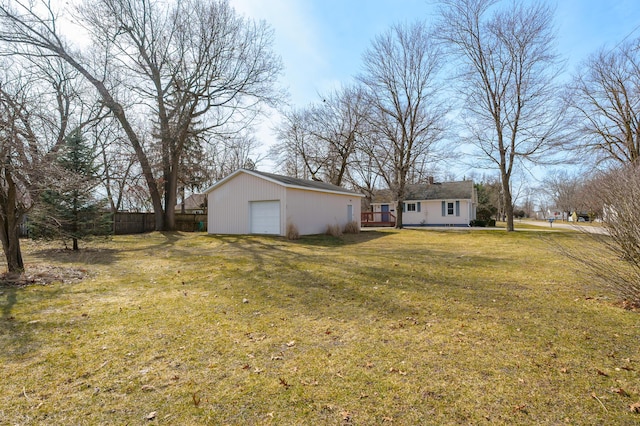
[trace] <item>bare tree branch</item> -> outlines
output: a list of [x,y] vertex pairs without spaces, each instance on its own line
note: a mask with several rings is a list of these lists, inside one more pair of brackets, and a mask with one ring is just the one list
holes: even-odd
[[507,231],[513,231],[513,202],[511,180],[515,166],[522,162],[541,163],[550,160],[551,155],[565,140],[563,125],[564,110],[557,97],[558,88],[554,83],[559,71],[559,62],[553,49],[554,37],[551,9],[542,3],[528,5],[516,1],[508,7],[497,9],[497,0],[443,0],[441,10],[442,19],[437,32],[461,64],[460,89],[465,99],[463,118],[468,135],[466,139],[476,146],[484,159],[500,170],[507,217]]
[[640,157],[640,39],[620,45],[613,50],[599,50],[584,62],[580,73],[576,75],[571,85],[573,95],[571,101],[572,106],[579,116],[578,130],[583,151],[589,154],[595,154],[598,162],[635,163]]
[[370,139],[369,154],[376,164],[378,173],[396,197],[396,228],[402,228],[402,208],[407,180],[412,170],[426,159],[433,158],[438,144],[444,133],[445,115],[449,110],[438,97],[440,85],[436,83],[436,77],[442,65],[441,54],[424,24],[416,23],[408,26],[396,25],[373,41],[372,46],[364,53],[364,72],[358,79],[366,87],[372,112],[369,116]]

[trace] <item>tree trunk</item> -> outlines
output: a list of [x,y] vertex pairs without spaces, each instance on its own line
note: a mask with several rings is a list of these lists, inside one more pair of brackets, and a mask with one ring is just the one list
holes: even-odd
[[396,221],[395,228],[398,229],[402,229],[403,227],[403,208],[404,200],[399,198],[397,202],[396,209]]
[[175,210],[175,206],[177,203],[178,170],[175,166],[174,166],[165,176],[166,178],[164,198],[165,198],[164,219],[165,230],[170,231],[175,230],[176,223]]
[[7,264],[7,271],[10,273],[20,273],[24,272],[24,265],[21,252],[19,237],[19,226],[15,226],[14,224],[17,220],[0,220],[2,226],[0,228],[0,238],[2,241],[3,248]]
[[17,202],[17,189],[8,165],[4,169],[5,180],[7,187],[6,197],[2,202],[0,218],[0,237],[7,264],[7,271],[10,273],[20,273],[24,272],[24,264],[21,253],[19,234],[19,229],[22,217],[16,206]]
[[172,185],[167,184],[167,188],[165,189],[164,200],[165,198],[164,219],[164,231],[174,231],[176,228],[176,211],[175,206],[177,201],[176,193],[175,189],[170,188]]
[[503,191],[504,209],[506,217],[506,231],[510,232],[515,230],[514,225],[514,211],[512,197],[509,184],[508,179],[503,181]]
[[133,148],[141,167],[143,175],[147,184],[154,209],[154,213],[156,224],[155,226],[156,230],[165,230],[165,218],[164,211],[162,207],[162,199],[147,156],[138,137],[125,114],[123,107],[114,99],[109,90],[103,82],[95,77],[85,68],[61,47],[57,46],[51,46],[50,49],[74,68],[88,80],[96,89],[100,95],[105,105],[110,110],[121,125]]

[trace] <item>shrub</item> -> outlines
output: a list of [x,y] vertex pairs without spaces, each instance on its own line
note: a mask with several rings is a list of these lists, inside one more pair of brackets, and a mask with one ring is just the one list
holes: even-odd
[[298,229],[296,225],[292,223],[288,223],[287,225],[286,232],[286,238],[290,240],[296,240],[300,237]]
[[640,209],[640,166],[630,165],[610,172],[598,179],[597,194],[603,209],[603,225],[607,232],[603,235],[594,233],[587,235],[598,242],[597,249],[587,254],[582,250],[565,250],[566,254],[580,265],[582,271],[586,272],[591,280],[613,290],[627,306],[640,307],[640,222],[636,219]]
[[342,232],[340,226],[336,224],[331,225],[330,223],[327,227],[326,234],[335,237],[341,236]]
[[360,232],[360,228],[357,222],[356,221],[352,221],[346,224],[343,232],[346,234],[357,234]]

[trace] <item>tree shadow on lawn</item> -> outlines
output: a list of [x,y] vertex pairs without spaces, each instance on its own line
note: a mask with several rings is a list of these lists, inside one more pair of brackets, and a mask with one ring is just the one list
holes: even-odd
[[54,298],[60,296],[62,292],[61,288],[50,289],[47,286],[46,291],[36,293],[29,292],[29,300],[23,301],[20,300],[26,290],[25,286],[5,285],[0,285],[0,309],[2,316],[0,319],[0,347],[3,347],[3,356],[10,358],[26,355],[34,352],[43,345],[35,336],[38,334],[47,335],[50,331],[58,326],[58,324],[52,324],[46,321],[20,316],[14,313],[14,307],[19,303],[31,303],[33,298],[48,299]]
[[17,301],[17,295],[18,289],[14,286],[0,286],[0,293],[2,296],[6,295],[6,298],[2,297],[2,314],[2,321],[10,321],[14,319],[11,313],[13,308]]
[[106,248],[86,248],[75,251],[70,249],[60,248],[57,249],[51,248],[33,251],[30,255],[41,260],[59,263],[72,264],[77,263],[89,265],[109,265],[117,262],[117,256],[122,250]]
[[[223,249],[230,250],[250,260],[249,268],[232,270],[233,278],[244,283],[255,282],[256,286],[250,289],[280,307],[290,306],[296,313],[306,310],[312,312],[335,303],[351,303],[368,305],[370,309],[376,309],[376,295],[369,293],[370,286],[361,287],[356,283],[344,283],[349,279],[344,275],[351,267],[348,263],[335,261],[331,251],[321,254],[312,249],[319,246],[328,248],[368,241],[383,237],[388,234],[377,232],[368,232],[345,243],[340,237],[322,236],[305,237],[295,241],[289,241],[280,237],[269,237],[234,235],[211,236],[217,240],[223,242]],[[374,277],[380,276],[386,268],[377,268],[361,265],[357,274],[365,273]],[[403,306],[396,306],[394,300],[385,300],[382,304],[381,312],[394,311],[404,311]],[[310,249],[305,252],[296,251],[302,246]],[[371,284],[375,278],[370,281],[362,284]]]
[[339,237],[324,235],[303,236],[298,240],[293,241],[277,236],[241,235],[210,235],[209,237],[224,244],[217,249],[235,251],[240,254],[249,254],[254,262],[255,269],[261,269],[268,265],[286,263],[289,268],[296,269],[291,261],[316,262],[316,252],[312,255],[307,255],[295,250],[299,248],[309,248],[320,247],[329,248],[360,244],[375,240],[390,235],[387,233],[370,231],[359,234],[350,234]]
[[[381,318],[403,318],[416,315],[416,311],[429,310],[429,303],[414,301],[409,297],[397,298],[398,292],[417,295],[421,300],[423,292],[450,297],[469,296],[465,303],[472,305],[475,291],[468,282],[455,282],[446,275],[421,275],[408,265],[421,262],[447,262],[448,266],[468,266],[469,258],[459,259],[441,258],[442,254],[436,254],[427,248],[420,251],[420,259],[403,257],[401,252],[394,258],[377,257],[374,261],[349,261],[334,255],[332,251],[314,252],[315,245],[300,241],[291,243],[281,239],[269,239],[241,236],[217,236],[227,247],[238,250],[238,255],[251,259],[250,268],[239,268],[230,272],[232,277],[243,283],[255,283],[255,287],[249,286],[249,291],[279,308],[288,308],[292,311],[320,316],[325,315],[334,316],[343,311],[345,320],[351,318],[350,309],[354,317],[375,315]],[[360,241],[370,241],[390,234],[381,232],[364,235]],[[500,288],[478,290],[482,292],[490,292],[483,299],[496,298],[494,293],[502,293]],[[475,256],[472,262],[493,263],[493,259]],[[309,247],[309,252],[299,252],[294,249],[300,245]],[[324,237],[318,237],[321,246],[331,248],[333,244],[326,244]],[[495,260],[496,267],[502,265],[500,261]]]
[[309,246],[332,247],[361,244],[392,235],[388,232],[384,232],[373,230],[366,230],[356,234],[345,234],[339,237],[332,236],[323,234],[315,235],[302,236],[297,240],[290,241],[291,243],[301,245]]
[[334,236],[323,234],[301,236],[298,240],[289,240],[284,237],[276,236],[253,234],[249,235],[213,234],[208,234],[207,237],[222,241],[228,244],[236,244],[253,242],[259,239],[266,239],[275,243],[284,243],[303,246],[336,247],[348,245],[355,245],[364,243],[391,235],[389,233],[377,231],[364,231],[357,234],[345,234],[341,236]]
[[149,246],[140,247],[131,249],[130,247],[123,251],[131,252],[136,251],[145,251],[151,253],[168,255],[172,256],[191,256],[195,254],[189,245],[180,245],[181,242],[193,240],[197,240],[208,235],[204,233],[197,233],[181,231],[155,231],[146,235],[153,237],[160,235],[164,238],[162,241],[153,243]]

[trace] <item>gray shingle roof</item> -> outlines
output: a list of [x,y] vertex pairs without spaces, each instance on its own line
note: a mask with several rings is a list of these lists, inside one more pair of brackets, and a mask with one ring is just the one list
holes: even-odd
[[[413,200],[417,201],[424,200],[435,200],[466,199],[473,199],[474,188],[473,181],[467,179],[466,181],[447,182],[428,184],[411,184],[406,186],[405,193],[405,200]],[[372,201],[375,203],[382,203],[395,201],[395,197],[389,189],[376,191]]]
[[[206,204],[206,195],[197,193],[189,196],[184,201],[185,210],[195,210],[202,209]],[[176,210],[182,209],[181,203],[176,204]]]
[[323,182],[301,179],[253,170],[240,169],[235,172],[213,185],[213,186],[204,192],[208,194],[211,190],[238,173],[243,172],[263,177],[281,184],[288,187],[306,188],[311,190],[342,193],[352,195],[363,197],[363,195],[359,193],[331,184]]
[[295,186],[308,188],[319,189],[336,192],[355,193],[339,186],[319,181],[308,180],[296,178],[274,174],[265,172],[257,171],[252,171],[252,172],[272,179],[282,183],[289,186]]

